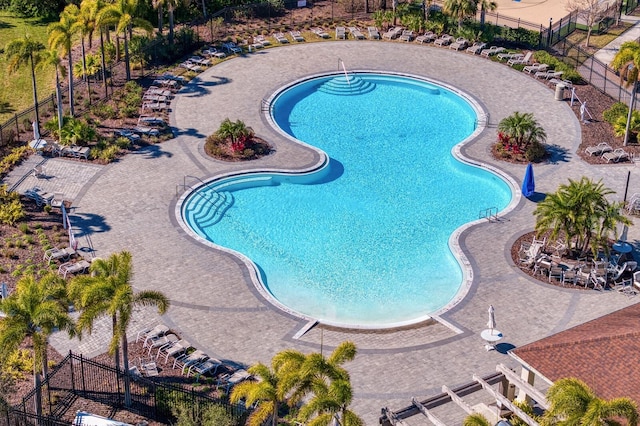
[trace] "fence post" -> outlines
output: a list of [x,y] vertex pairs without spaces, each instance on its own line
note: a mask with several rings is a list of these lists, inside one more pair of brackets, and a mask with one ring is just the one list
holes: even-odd
[[76,394],[75,383],[74,367],[73,360],[73,355],[71,350],[69,350],[70,372],[72,388],[73,393]]
[[16,141],[19,142],[20,140],[20,131],[18,123],[18,115],[14,113],[16,131]]
[[80,359],[81,373],[82,383],[82,387],[83,397],[86,393],[86,384],[85,380],[84,363],[84,359],[82,354],[80,354]]

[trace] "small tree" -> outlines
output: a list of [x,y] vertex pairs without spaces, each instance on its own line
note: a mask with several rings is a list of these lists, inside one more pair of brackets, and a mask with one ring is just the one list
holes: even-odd
[[585,47],[589,47],[590,38],[593,28],[593,26],[599,23],[606,18],[608,9],[610,3],[600,0],[566,0],[565,9],[575,14],[584,21],[587,27],[587,36],[585,42]]

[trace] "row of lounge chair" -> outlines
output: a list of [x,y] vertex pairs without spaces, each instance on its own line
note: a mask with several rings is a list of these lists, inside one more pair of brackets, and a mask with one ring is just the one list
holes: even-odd
[[606,160],[607,163],[612,162],[616,163],[622,161],[627,160],[631,158],[629,154],[624,149],[620,148],[613,149],[607,142],[602,142],[594,146],[586,147],[585,152],[591,156],[601,156],[602,159]]
[[[143,375],[150,376],[157,375],[157,363],[163,359],[166,366],[173,359],[172,368],[181,370],[182,375],[199,377],[206,374],[217,378],[217,386],[225,387],[227,392],[234,385],[244,380],[249,379],[253,376],[243,369],[238,369],[223,361],[210,356],[201,350],[193,348],[190,342],[170,331],[169,327],[164,324],[159,324],[151,328],[145,328],[136,335],[136,342],[142,342],[143,349],[147,350],[147,357],[140,359],[140,369]],[[218,375],[218,370],[225,370],[223,374]]]

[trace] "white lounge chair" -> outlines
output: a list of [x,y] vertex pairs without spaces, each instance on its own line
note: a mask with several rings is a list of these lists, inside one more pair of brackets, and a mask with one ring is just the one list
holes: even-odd
[[319,37],[325,39],[331,38],[330,37],[330,35],[324,29],[319,27],[316,27],[311,29],[311,31]]
[[145,340],[143,347],[148,348],[147,356],[151,356],[153,349],[158,349],[168,344],[172,344],[179,341],[179,337],[173,333],[170,333],[151,338]]
[[507,64],[511,66],[520,64],[525,64],[525,65],[529,64],[533,55],[533,51],[529,51],[522,57],[512,58],[507,61]]
[[198,56],[192,56],[187,60],[198,65],[204,66],[208,66],[211,65],[211,61],[208,59]]
[[164,363],[167,363],[169,357],[177,357],[185,353],[192,345],[186,340],[182,339],[180,340],[163,346],[158,349],[156,356],[156,361],[160,356],[164,356]]
[[72,247],[62,248],[62,249],[54,247],[45,251],[43,259],[45,261],[48,263],[55,260],[68,260],[72,256],[76,254],[76,251]]
[[294,30],[289,33],[293,39],[297,42],[304,42],[305,40],[300,31]]
[[193,353],[178,357],[174,360],[173,369],[181,368],[182,374],[184,375],[189,367],[193,364],[200,362],[208,358],[208,355],[201,350],[197,350],[193,352]]
[[487,49],[485,49],[481,50],[480,55],[483,56],[488,57],[493,55],[497,55],[497,54],[502,52],[506,49],[505,48],[496,46],[492,46]]
[[151,328],[145,328],[137,333],[136,342],[141,340],[145,341],[149,338],[154,338],[163,335],[169,331],[169,327],[164,324],[158,324]]
[[550,65],[546,64],[534,63],[535,64],[528,65],[524,67],[522,71],[529,74],[546,71]]
[[430,42],[432,42],[437,39],[437,35],[434,33],[430,31],[429,30],[428,32],[416,37],[415,41],[422,44]]
[[415,34],[413,31],[409,30],[403,30],[402,34],[400,35],[399,40],[408,42],[412,41],[415,35]]
[[218,381],[218,386],[222,385],[226,387],[226,391],[228,394],[229,389],[236,384],[248,379],[253,376],[245,370],[241,369],[236,371],[232,374],[227,374],[222,376]]
[[232,42],[227,42],[222,44],[223,51],[227,53],[236,54],[242,53],[242,48],[239,47],[236,43]]
[[25,196],[26,196],[34,200],[38,206],[45,204],[50,204],[50,203],[54,196],[54,194],[45,191],[39,187],[35,186],[25,191]]
[[613,151],[613,149],[609,144],[605,142],[601,142],[594,146],[587,147],[585,150],[586,153],[590,155],[597,155],[595,156],[601,155],[607,152]]
[[33,168],[32,173],[33,176],[39,179],[41,178],[45,178],[46,176],[45,166],[41,164],[38,164]]
[[465,49],[468,45],[469,43],[467,39],[460,37],[454,41],[454,42],[449,45],[449,49],[460,50]]
[[373,26],[369,26],[367,29],[369,38],[372,39],[380,39],[380,34],[377,28]]
[[520,52],[501,52],[496,55],[498,59],[503,60],[517,59],[520,58],[524,57],[524,54]]
[[402,34],[403,28],[404,27],[395,27],[390,29],[382,35],[382,38],[385,39],[392,40],[398,37]]
[[54,192],[54,196],[50,203],[51,206],[55,208],[61,208],[64,203],[64,193],[60,192]]
[[478,54],[486,47],[486,43],[482,42],[474,42],[471,46],[466,49],[466,51],[471,53],[474,54]]
[[338,39],[345,40],[346,38],[346,28],[342,26],[338,26],[335,30],[335,38]]
[[192,373],[196,375],[202,375],[210,372],[213,370],[212,374],[214,375],[219,367],[223,365],[222,361],[214,358],[206,358],[208,359],[190,365],[187,371],[187,376],[190,376]]
[[70,274],[74,274],[83,273],[87,271],[90,266],[89,262],[83,259],[77,262],[68,262],[64,263],[60,266],[58,270],[58,274],[65,278]]
[[606,152],[602,154],[602,158],[606,160],[607,162],[608,163],[612,161],[617,163],[617,162],[628,159],[629,158],[629,154],[621,148],[618,148],[614,150],[609,152]]
[[348,29],[353,38],[356,39],[360,40],[365,39],[365,37],[363,33],[356,27],[349,27]]
[[453,37],[447,34],[443,34],[438,38],[434,41],[434,45],[441,46],[447,46],[453,42]]

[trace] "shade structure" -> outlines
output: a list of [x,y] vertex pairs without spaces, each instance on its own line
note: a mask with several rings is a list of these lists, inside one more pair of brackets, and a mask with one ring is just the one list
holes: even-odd
[[533,195],[535,191],[535,184],[534,177],[533,168],[530,162],[527,167],[522,185],[522,193],[525,197],[529,197]]
[[496,326],[495,315],[495,310],[493,306],[491,304],[488,310],[489,314],[489,320],[487,324],[487,327],[491,330],[493,331],[494,330]]

